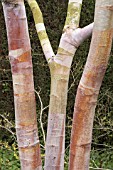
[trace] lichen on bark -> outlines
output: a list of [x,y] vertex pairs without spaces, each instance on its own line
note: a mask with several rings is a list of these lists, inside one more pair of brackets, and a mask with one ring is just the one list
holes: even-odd
[[82,3],[76,2],[72,2],[70,1],[68,5],[68,9],[65,25],[66,28],[68,26],[72,28],[77,28],[79,26],[79,22],[81,9]]

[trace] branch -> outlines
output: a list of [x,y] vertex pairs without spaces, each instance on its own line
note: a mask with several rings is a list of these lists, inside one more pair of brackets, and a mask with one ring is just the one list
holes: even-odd
[[93,27],[94,23],[92,23],[87,26],[83,28],[81,28],[73,29],[69,27],[69,28],[67,27],[66,31],[63,33],[61,38],[57,54],[54,58],[55,62],[61,65],[65,66],[69,68],[71,67],[71,62],[72,64],[73,57],[77,49],[82,42],[92,34]]
[[0,115],[10,126],[11,127],[15,127],[13,125],[4,115],[0,114]]
[[27,0],[28,3],[32,11],[34,19],[37,32],[42,48],[47,61],[48,63],[49,61],[52,57],[53,56],[55,55],[51,46],[48,36],[46,32],[46,30],[43,19],[42,13],[36,1],[37,0]]
[[90,169],[95,170],[112,170],[110,169],[98,168],[90,167],[89,166]]
[[92,23],[88,25],[83,28],[77,28],[74,32],[73,30],[72,37],[72,43],[76,48],[81,45],[81,43],[85,40],[90,36],[91,36],[93,29],[94,23]]
[[78,47],[84,40],[85,40],[90,36],[91,36],[94,24],[95,23],[92,23],[88,25],[83,28],[79,28],[76,30],[75,31],[73,34],[73,35],[75,38],[74,37],[75,44],[76,42]]
[[5,129],[12,134],[15,140],[16,140],[15,133],[11,130],[8,128],[4,126],[0,125],[0,128],[4,128]]
[[65,23],[64,29],[68,27],[75,28],[77,28],[79,25],[80,16],[82,3],[82,0],[69,0],[68,5],[67,15]]
[[72,43],[72,34],[75,29],[76,31],[76,29],[79,25],[81,9],[82,4],[82,0],[69,0],[68,5],[67,15],[64,28],[63,31],[62,38],[61,36],[59,47],[57,53],[57,54],[54,58],[55,62],[59,64],[68,68],[72,67],[71,66],[71,62],[72,64],[73,57],[77,49]]
[[35,92],[37,95],[39,99],[41,107],[40,112],[40,124],[43,136],[43,139],[45,145],[45,134],[43,126],[42,118],[43,110],[44,110],[43,105],[39,92],[38,93],[35,89]]

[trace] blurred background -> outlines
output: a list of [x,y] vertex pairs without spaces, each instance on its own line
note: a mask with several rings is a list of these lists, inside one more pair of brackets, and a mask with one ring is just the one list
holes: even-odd
[[[16,141],[15,128],[15,120],[14,109],[13,94],[12,79],[10,65],[8,57],[8,48],[6,30],[2,8],[2,4],[0,3],[0,64],[0,170],[20,170],[20,164],[18,154],[18,150]],[[92,146],[90,164],[90,169],[97,169],[108,170],[113,169],[113,49],[111,55],[105,77],[103,81],[98,99],[98,104],[97,104],[94,122],[93,133]],[[39,135],[41,146],[42,153],[41,154],[43,161],[44,159],[44,146],[43,135],[41,127],[41,123],[43,123],[43,127],[46,135],[47,124],[48,110],[50,90],[50,74],[49,69],[41,48],[35,28],[33,17],[29,7],[27,3],[25,2],[27,16],[31,43],[33,62],[34,76],[35,90],[37,91],[36,95],[37,109],[37,119],[38,123]],[[91,38],[89,38],[78,49],[73,61],[71,69],[68,93],[67,115],[66,124],[66,140],[65,163],[65,170],[67,170],[68,164],[69,152],[70,134],[72,125],[72,121],[74,105],[75,98],[77,87],[81,77],[87,57],[90,45]],[[56,53],[61,35],[66,16],[66,13],[68,1],[66,0],[38,0],[39,5],[42,11],[48,35],[50,39],[53,48]],[[95,0],[83,0],[82,13],[81,11],[80,27],[84,27],[93,21],[94,17]],[[42,114],[42,120],[40,123],[40,114]]]

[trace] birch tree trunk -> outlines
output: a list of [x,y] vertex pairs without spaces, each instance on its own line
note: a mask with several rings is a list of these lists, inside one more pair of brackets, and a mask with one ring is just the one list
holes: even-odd
[[40,9],[36,1],[34,0],[28,0],[29,5],[33,13],[34,18],[35,22],[36,28],[40,42],[51,72],[51,92],[50,97],[49,114],[48,119],[47,138],[46,143],[45,164],[45,170],[63,170],[64,168],[64,163],[65,141],[65,120],[66,114],[67,96],[69,76],[70,69],[74,54],[78,47],[82,42],[85,39],[91,34],[93,26],[93,23],[88,26],[82,29],[78,28],[79,24],[80,14],[82,2],[82,0],[69,0],[66,20],[62,36],[60,42],[57,54],[55,55],[50,44],[43,21],[43,17]]
[[14,95],[15,111],[15,115],[16,131],[20,157],[21,167],[22,170],[41,170],[40,148],[37,130],[36,106],[35,101],[34,87],[33,78],[32,60],[31,53],[31,49],[28,30],[26,15],[25,11],[24,2],[23,0],[4,0],[2,4],[3,4],[3,7],[6,25],[8,41],[9,51],[9,55],[11,66],[13,82]]
[[93,34],[89,53],[88,57],[83,74],[78,87],[75,103],[72,129],[71,140],[70,149],[70,153],[69,170],[87,170],[89,169],[90,147],[91,147],[92,135],[93,121],[95,110],[96,105],[99,92],[106,69],[108,62],[110,52],[111,48],[113,33],[113,0],[96,0],[95,18]]

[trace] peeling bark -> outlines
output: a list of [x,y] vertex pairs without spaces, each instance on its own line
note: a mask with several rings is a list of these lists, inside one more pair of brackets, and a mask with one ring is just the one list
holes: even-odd
[[4,14],[6,25],[8,41],[9,52],[9,56],[11,67],[13,82],[14,97],[15,109],[15,119],[16,129],[17,139],[19,150],[20,159],[21,165],[21,169],[24,170],[41,170],[40,146],[39,144],[38,133],[37,125],[36,110],[36,106],[34,90],[32,61],[31,52],[31,50],[29,36],[27,22],[25,9],[23,0],[17,0],[15,1],[9,0],[3,2],[3,6]]
[[93,122],[95,110],[96,105],[99,92],[109,59],[109,56],[111,48],[113,32],[113,1],[100,0],[96,0],[95,19],[94,23],[94,27],[91,44],[90,49],[84,71],[78,87],[75,103],[72,130],[71,136],[70,153],[69,170],[89,170],[90,149],[92,138],[92,134]]
[[90,36],[93,28],[93,24],[90,25],[82,29],[78,28],[79,23],[82,0],[69,0],[66,20],[63,32],[58,49],[57,54],[55,55],[50,44],[43,21],[43,19],[41,11],[36,1],[34,0],[27,0],[32,11],[37,31],[38,36],[47,61],[49,65],[51,76],[51,89],[50,100],[49,111],[48,122],[47,135],[46,146],[45,161],[45,165],[44,169],[47,170],[63,170],[64,168],[64,163],[65,141],[65,121],[66,113],[67,97],[68,85],[70,69],[73,58],[74,55],[78,47],[82,42],[85,39],[89,36]]

